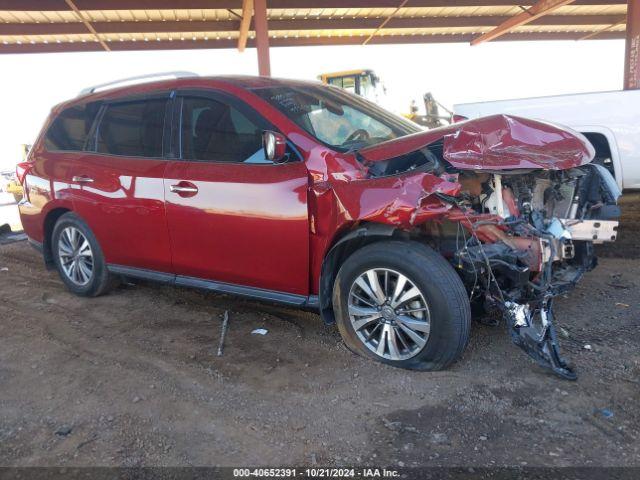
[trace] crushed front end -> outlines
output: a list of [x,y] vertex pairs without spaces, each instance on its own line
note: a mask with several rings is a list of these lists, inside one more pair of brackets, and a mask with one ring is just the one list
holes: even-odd
[[[394,222],[423,238],[450,260],[468,289],[472,308],[498,315],[506,321],[514,343],[539,363],[565,379],[576,379],[576,374],[560,355],[554,325],[553,298],[573,288],[586,272],[595,267],[594,244],[615,241],[620,211],[616,203],[621,191],[606,167],[591,163],[595,152],[585,137],[569,129],[539,121],[503,115],[497,115],[429,131],[378,145],[359,152],[372,177],[380,177],[378,183],[395,177],[399,197],[384,208],[369,208],[378,215],[375,221]],[[400,222],[398,199],[402,199],[403,212],[408,221]],[[419,195],[408,188],[419,180],[422,186]]]
[[566,170],[539,170],[523,173],[491,173],[461,172],[458,177],[463,189],[454,200],[459,211],[461,228],[453,258],[454,264],[469,289],[472,302],[488,311],[500,311],[510,330],[513,341],[539,363],[550,368],[563,378],[576,379],[575,373],[560,356],[553,320],[553,298],[571,289],[585,273],[596,266],[593,244],[615,240],[619,214],[616,201],[620,193],[610,173],[603,166],[589,164]]

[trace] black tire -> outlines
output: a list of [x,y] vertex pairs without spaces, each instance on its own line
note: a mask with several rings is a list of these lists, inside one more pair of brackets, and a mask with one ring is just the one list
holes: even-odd
[[[454,270],[442,256],[427,246],[413,241],[381,241],[363,247],[348,257],[340,269],[335,281],[333,295],[333,307],[339,330],[346,345],[353,351],[359,354],[393,366],[407,369],[431,371],[444,369],[461,356],[469,340],[471,317],[469,298],[461,280]],[[382,357],[369,349],[356,333],[349,316],[348,303],[351,287],[359,276],[371,269],[386,269],[395,271],[407,277],[419,290],[428,306],[430,318],[430,330],[424,346],[411,358],[395,360]]]
[[[52,233],[51,250],[55,265],[62,280],[70,291],[80,296],[95,297],[104,294],[117,285],[118,279],[109,272],[101,249],[94,234],[85,222],[73,212],[68,212],[63,215],[57,220]],[[87,284],[81,285],[73,281],[67,274],[63,268],[59,249],[62,233],[69,227],[74,227],[85,237],[91,248],[93,268]]]

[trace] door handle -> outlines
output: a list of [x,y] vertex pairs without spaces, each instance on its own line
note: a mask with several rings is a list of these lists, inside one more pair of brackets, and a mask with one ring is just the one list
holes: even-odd
[[84,175],[80,176],[73,176],[72,179],[73,182],[82,183],[93,183],[94,181],[94,179]]
[[181,185],[177,184],[179,185],[171,185],[170,187],[170,191],[174,193],[197,193],[199,189],[195,186],[187,186]]
[[198,191],[198,187],[194,184],[188,181],[178,181],[178,184],[170,185],[169,190],[174,193],[183,198],[192,197],[196,195]]

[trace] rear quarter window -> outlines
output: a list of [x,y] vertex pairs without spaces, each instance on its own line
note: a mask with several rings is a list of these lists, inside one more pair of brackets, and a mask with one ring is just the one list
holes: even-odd
[[95,103],[76,105],[63,110],[55,119],[47,131],[44,144],[46,149],[52,151],[82,151],[99,108],[99,104]]

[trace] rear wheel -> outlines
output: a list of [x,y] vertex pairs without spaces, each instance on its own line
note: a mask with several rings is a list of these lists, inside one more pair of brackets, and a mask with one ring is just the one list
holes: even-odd
[[84,221],[74,213],[69,212],[59,217],[52,234],[52,252],[55,264],[61,278],[70,291],[78,295],[85,296],[97,296],[107,292],[116,282],[115,278],[109,273],[100,247],[93,233]]
[[334,309],[340,332],[347,346],[355,352],[397,367],[424,370],[438,370],[444,368],[459,358],[468,342],[471,318],[469,301],[464,287],[459,277],[443,257],[428,247],[417,242],[399,241],[386,241],[372,244],[357,251],[346,260],[338,273],[334,287]]

